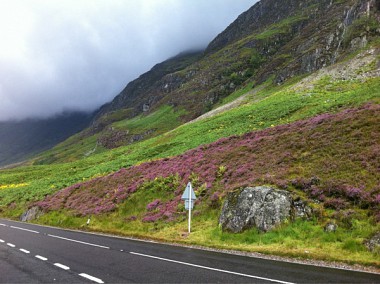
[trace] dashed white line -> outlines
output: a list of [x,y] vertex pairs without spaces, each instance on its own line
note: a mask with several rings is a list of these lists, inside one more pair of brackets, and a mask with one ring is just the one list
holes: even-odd
[[219,272],[231,274],[239,276],[257,279],[262,280],[279,283],[284,284],[293,284],[295,283],[289,282],[287,282],[279,280],[261,277],[247,274],[241,273],[225,270],[209,267],[190,263],[163,258],[144,254],[134,252],[130,252],[131,254],[150,258],[169,262],[176,263],[189,266],[205,269]]
[[30,232],[39,234],[39,232],[37,231],[23,228],[14,226],[10,226],[10,228],[12,228],[16,229]]
[[35,257],[41,260],[46,261],[49,259],[47,258],[39,255],[35,255]]
[[69,267],[59,263],[54,263],[54,265],[65,270],[69,270],[71,268]]
[[88,279],[93,281],[97,283],[105,283],[100,279],[84,273],[82,273],[78,275],[80,275],[80,276]]
[[4,243],[5,241],[1,239],[0,238],[0,243]]
[[55,238],[61,239],[69,241],[83,244],[96,247],[107,249],[110,249],[110,247],[94,244],[85,242],[72,239],[62,237],[54,235],[52,235],[48,234],[48,236]]
[[30,252],[30,251],[20,248],[19,250],[22,252],[26,253],[27,254],[31,253]]
[[0,226],[8,226],[6,224],[0,223]]
[[15,245],[11,243],[7,243],[7,245],[13,248],[15,247]]

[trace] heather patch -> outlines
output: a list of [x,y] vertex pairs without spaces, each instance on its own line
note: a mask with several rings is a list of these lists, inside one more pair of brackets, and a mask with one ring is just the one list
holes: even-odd
[[370,209],[371,214],[375,214],[379,209],[379,179],[378,170],[380,165],[377,153],[376,141],[380,141],[379,133],[376,127],[380,124],[379,105],[368,104],[358,109],[349,109],[337,114],[323,114],[309,119],[245,134],[221,139],[213,143],[201,146],[177,156],[153,161],[123,169],[109,175],[71,186],[47,197],[37,204],[45,210],[68,210],[80,215],[97,214],[115,211],[119,205],[138,192],[157,192],[156,199],[146,200],[138,217],[144,222],[155,222],[161,220],[172,221],[184,214],[180,205],[180,196],[188,181],[191,180],[199,196],[198,202],[217,209],[226,193],[237,188],[250,185],[270,184],[290,190],[317,204],[322,201],[325,208],[338,211],[353,208]]

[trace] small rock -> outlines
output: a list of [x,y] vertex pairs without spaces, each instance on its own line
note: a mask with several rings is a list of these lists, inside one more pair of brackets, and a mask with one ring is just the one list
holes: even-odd
[[368,240],[364,243],[367,248],[372,252],[380,252],[380,232],[376,233],[371,239]]
[[143,104],[143,112],[145,112],[149,111],[150,107],[150,104]]
[[34,206],[22,214],[19,221],[26,222],[36,219],[42,215],[44,214],[38,206]]
[[292,205],[294,212],[294,217],[297,218],[302,218],[309,219],[312,217],[313,213],[313,211],[311,207],[307,206],[306,202],[303,201],[299,199],[297,200],[295,200]]
[[187,238],[190,234],[187,232],[182,232],[181,235],[182,238]]
[[332,223],[327,223],[324,228],[324,231],[327,232],[335,232],[337,230],[338,226],[336,224]]

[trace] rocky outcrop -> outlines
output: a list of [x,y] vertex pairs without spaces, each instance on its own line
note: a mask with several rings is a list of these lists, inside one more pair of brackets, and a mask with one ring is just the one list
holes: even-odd
[[250,34],[260,32],[267,27],[276,23],[285,18],[293,16],[299,13],[299,11],[305,10],[308,6],[315,5],[326,5],[324,4],[331,1],[329,0],[307,0],[309,1],[301,0],[290,0],[286,1],[268,0],[261,0],[245,12],[241,14],[238,18],[213,40],[206,49],[206,53],[214,52]]
[[149,109],[169,92],[176,88],[183,83],[181,79],[174,75],[176,72],[184,69],[199,59],[203,53],[203,51],[188,51],[180,54],[161,63],[157,64],[149,71],[143,74],[138,78],[128,83],[122,92],[114,98],[112,102],[104,105],[97,111],[95,118],[93,122],[93,127],[99,131],[103,129],[98,124],[99,118],[113,111],[116,111],[125,108],[130,108],[134,110],[128,117],[132,117],[143,112],[143,105],[149,105]]
[[108,149],[111,149],[119,147],[123,145],[128,145],[138,141],[140,141],[144,139],[156,131],[156,129],[149,129],[141,133],[130,134],[128,130],[124,131],[116,129],[112,127],[108,127],[97,139],[97,145],[100,145]]
[[300,216],[305,217],[311,213],[311,208],[305,209],[307,206],[299,201],[296,204],[288,191],[280,190],[266,186],[260,186],[258,187],[248,187],[236,192],[230,193],[222,208],[222,212],[219,219],[219,223],[223,230],[238,233],[250,228],[255,227],[259,230],[265,232],[269,231],[280,224]]
[[39,206],[35,206],[33,207],[32,207],[22,214],[20,218],[20,221],[25,222],[31,221],[36,219],[40,217],[43,213]]

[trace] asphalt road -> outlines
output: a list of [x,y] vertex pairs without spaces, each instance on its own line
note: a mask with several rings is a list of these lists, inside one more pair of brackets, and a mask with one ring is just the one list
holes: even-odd
[[360,272],[275,261],[200,250],[126,239],[58,229],[0,219],[0,283],[130,283],[134,282],[143,283],[338,283],[380,283],[380,275]]

